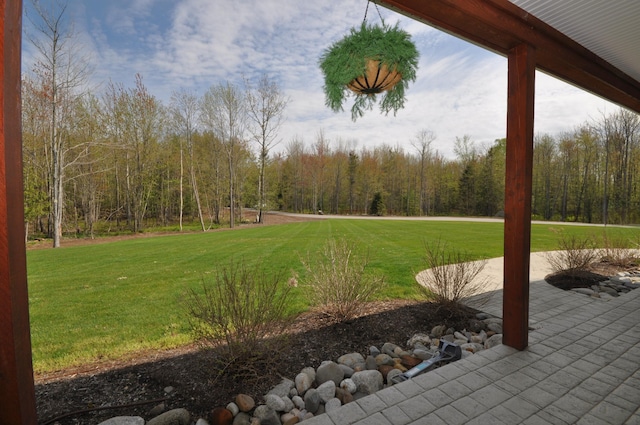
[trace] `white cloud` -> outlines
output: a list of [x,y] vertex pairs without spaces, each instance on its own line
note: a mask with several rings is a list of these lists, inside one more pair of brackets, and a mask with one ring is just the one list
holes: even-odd
[[[381,115],[376,108],[354,123],[350,114],[351,103],[346,104],[344,113],[333,113],[324,105],[323,80],[318,65],[319,57],[325,49],[363,20],[366,2],[278,0],[114,0],[107,2],[95,2],[91,0],[69,0],[86,43],[93,52],[97,80],[121,82],[131,87],[136,73],[141,73],[150,92],[164,101],[168,101],[172,91],[186,88],[202,94],[212,85],[227,82],[240,84],[243,77],[253,79],[266,72],[276,80],[291,100],[280,136],[284,145],[297,135],[312,143],[321,129],[330,140],[358,140],[359,146],[408,145],[420,129],[430,129],[437,135],[433,147],[452,158],[454,138],[469,135],[473,141],[488,143],[505,136],[507,89],[507,59],[379,6],[385,22],[392,24],[399,21],[401,27],[411,33],[421,55],[417,80],[408,87],[406,108],[388,116]],[[614,109],[610,104],[538,72],[536,100],[536,131],[554,133],[571,129],[606,108]],[[368,22],[380,22],[372,3],[368,12]],[[27,47],[24,58],[26,64],[32,56]]]

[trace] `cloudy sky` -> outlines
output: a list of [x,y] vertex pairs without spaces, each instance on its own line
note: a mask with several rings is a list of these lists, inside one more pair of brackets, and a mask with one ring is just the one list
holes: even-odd
[[[391,24],[399,21],[401,27],[410,33],[420,52],[420,63],[416,81],[408,87],[406,108],[387,116],[374,109],[355,122],[351,121],[350,102],[342,113],[334,113],[324,105],[323,80],[318,64],[322,52],[363,20],[367,6],[366,0],[328,0],[318,1],[282,0],[68,0],[67,18],[74,23],[79,39],[91,58],[94,84],[103,86],[110,80],[132,88],[136,72],[140,74],[151,93],[167,104],[173,91],[185,89],[202,95],[210,86],[228,82],[239,85],[244,77],[256,81],[263,73],[276,80],[290,100],[279,136],[281,151],[294,138],[302,139],[308,146],[312,144],[321,130],[334,146],[341,141],[358,146],[400,145],[409,150],[419,130],[430,130],[437,136],[431,147],[452,159],[455,138],[467,135],[479,145],[486,145],[505,136],[506,122],[507,64],[505,58],[381,7],[377,8],[385,22]],[[538,72],[536,79],[536,133],[558,134],[617,109],[613,104]],[[23,66],[30,69],[34,50],[25,36]],[[368,23],[380,23],[380,17],[373,2],[368,8],[367,18]],[[26,33],[34,32],[28,18],[23,22]],[[32,13],[30,0],[24,0],[26,13]],[[46,5],[53,0],[40,0]]]

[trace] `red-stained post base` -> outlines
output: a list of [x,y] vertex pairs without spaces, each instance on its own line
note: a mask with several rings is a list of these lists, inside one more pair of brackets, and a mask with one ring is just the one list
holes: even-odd
[[508,99],[507,124],[505,210],[504,251],[503,343],[520,350],[526,349],[528,342],[530,250],[533,136],[535,77],[535,51],[530,45],[522,44],[515,47],[508,55]]
[[0,0],[0,425],[33,425],[37,424],[31,351],[26,269],[26,257],[24,237],[24,212],[23,195],[20,84],[21,44],[21,24],[22,0]]

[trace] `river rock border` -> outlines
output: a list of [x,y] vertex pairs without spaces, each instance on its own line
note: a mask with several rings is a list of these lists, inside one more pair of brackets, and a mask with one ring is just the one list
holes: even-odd
[[[370,346],[367,353],[346,353],[337,359],[324,361],[317,368],[305,367],[292,379],[284,379],[264,396],[259,404],[250,395],[240,394],[224,407],[212,409],[209,420],[200,417],[195,425],[292,425],[339,407],[392,385],[392,378],[433,357],[437,352],[441,339],[458,345],[462,348],[462,359],[502,343],[502,319],[478,312],[475,320],[471,320],[467,329],[458,330],[441,325],[435,326],[429,334],[416,333],[407,342],[405,348],[387,342],[380,347]],[[192,425],[192,419],[186,409],[176,409],[164,412],[163,404],[155,407],[149,416],[155,416],[146,425]],[[98,425],[145,425],[142,417],[115,417]]]
[[616,276],[612,276],[607,279],[602,281],[597,284],[592,285],[588,288],[572,288],[571,291],[588,296],[605,300],[609,300],[635,289],[640,288],[640,271],[636,271],[634,272],[619,272]]

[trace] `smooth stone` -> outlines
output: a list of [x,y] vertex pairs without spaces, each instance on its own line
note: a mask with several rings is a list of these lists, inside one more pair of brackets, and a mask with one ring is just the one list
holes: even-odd
[[191,425],[191,417],[189,412],[186,409],[181,408],[168,411],[148,421],[146,425]]
[[305,393],[304,398],[305,406],[305,410],[315,414],[318,410],[321,402],[321,398],[316,389],[312,388]]
[[340,388],[336,388],[336,396],[340,401],[342,405],[348,404],[349,403],[353,401],[353,396],[348,390],[338,387]]
[[369,348],[369,354],[374,357],[382,353],[381,352],[377,347],[373,346],[372,346],[370,347]]
[[396,359],[394,359],[394,366],[392,366],[396,369],[403,371],[403,372],[408,370],[402,363],[402,359],[398,358]]
[[285,406],[284,411],[286,412],[290,411],[296,407],[290,397],[282,397],[282,399],[285,404]]
[[447,329],[445,325],[436,325],[438,326],[434,326],[431,331],[431,335],[436,338],[439,338],[443,336],[446,330]]
[[324,362],[317,368],[316,375],[316,381],[318,385],[320,385],[330,380],[334,382],[337,386],[344,378],[344,373],[340,367],[335,363],[331,361]]
[[305,403],[302,397],[298,396],[294,396],[292,399],[292,401],[295,406],[296,407],[301,410],[305,408]]
[[275,394],[267,394],[265,397],[265,403],[268,407],[277,412],[281,412],[285,411],[285,403],[281,397]]
[[502,324],[495,323],[491,323],[487,325],[487,327],[488,329],[496,333],[496,334],[500,334],[504,331],[503,330]]
[[489,349],[499,345],[502,344],[502,339],[503,335],[501,334],[496,334],[487,339],[485,343],[485,348]]
[[572,288],[571,291],[581,294],[586,295],[592,295],[596,292],[595,291],[589,288]]
[[232,425],[234,418],[234,416],[231,411],[225,408],[214,408],[211,413],[210,418],[211,416],[211,421],[213,425]]
[[335,397],[336,388],[336,384],[332,381],[327,381],[316,388],[317,393],[319,394],[322,401],[326,403],[329,400]]
[[482,350],[486,347],[483,345],[485,344],[472,342],[472,343],[461,344],[460,346],[463,351],[467,351],[473,353],[477,353],[477,352]]
[[281,397],[284,397],[289,395],[291,389],[295,388],[295,382],[291,380],[285,378],[275,387],[268,392],[268,394],[273,394],[277,395]]
[[384,353],[379,355],[375,357],[375,359],[377,366],[388,365],[393,366],[395,363],[393,359],[389,354]]
[[380,366],[379,366],[378,370],[382,375],[384,380],[387,376],[390,371],[396,369],[392,366],[386,365],[382,365]]
[[165,412],[166,411],[166,407],[165,403],[160,403],[152,408],[148,413],[149,417],[155,417]]
[[239,407],[233,402],[229,402],[231,403],[227,404],[226,409],[230,411],[234,417],[240,412]]
[[145,425],[145,421],[142,417],[132,416],[120,416],[111,418],[99,423],[98,425]]
[[482,312],[480,312],[476,314],[476,319],[481,320],[485,320],[491,317],[486,313]]
[[312,382],[315,381],[316,375],[316,370],[312,367],[306,367],[301,370],[301,373],[304,373],[310,376]]
[[395,344],[387,342],[388,343],[384,343],[381,350],[383,354],[386,354],[392,357],[397,357],[397,354],[395,353],[395,349],[399,347]]
[[342,380],[339,387],[347,391],[351,394],[354,394],[357,390],[357,386],[353,380],[349,378]]
[[463,340],[466,342],[468,342],[469,338],[465,335],[462,333],[457,331],[455,332],[454,333],[454,337],[458,340]]
[[248,412],[252,410],[255,406],[255,402],[253,398],[251,396],[244,394],[238,394],[235,399],[235,403],[239,408],[241,412]]
[[312,387],[313,381],[309,375],[301,372],[295,378],[295,387],[298,394],[303,395],[308,389]]
[[280,418],[283,424],[284,425],[292,425],[298,423],[300,419],[295,415],[291,413],[284,413]]
[[418,358],[422,360],[426,360],[432,357],[432,353],[430,351],[421,349],[417,349],[413,351],[413,355]]
[[357,392],[360,392],[368,394],[372,394],[382,389],[384,382],[383,375],[378,371],[368,371],[355,372],[351,379],[356,384]]
[[364,357],[359,353],[355,352],[340,356],[337,361],[338,364],[346,365],[352,369],[354,369],[357,364],[361,364],[365,362]]
[[328,400],[325,405],[325,412],[328,413],[337,409],[342,406],[342,405],[341,401],[337,398],[333,398],[329,400]]
[[251,425],[253,417],[247,413],[243,412],[240,412],[239,414],[235,416],[234,420],[232,425]]
[[390,370],[386,376],[385,378],[387,383],[388,384],[392,384],[393,380],[393,378],[397,376],[402,374],[403,372],[399,370],[394,368],[395,369]]
[[422,362],[422,359],[419,358],[414,356],[408,355],[403,355],[401,358],[402,365],[409,369],[414,367]]
[[285,421],[283,421],[283,425],[293,425],[298,423],[302,420],[296,416],[293,417]]
[[368,355],[365,362],[365,368],[368,370],[374,370],[376,369],[378,365],[377,365],[375,357],[371,355]]
[[254,413],[254,417],[260,420],[260,425],[281,425],[280,419],[277,413],[266,405],[260,405],[256,407]]
[[452,343],[455,341],[455,338],[453,334],[447,334],[443,336],[439,339]]
[[614,289],[607,287],[601,287],[600,290],[605,293],[612,296],[613,297],[618,297],[619,295],[618,291],[617,291]]
[[[344,373],[344,377],[347,378],[352,376],[355,371],[354,368],[352,368],[348,366],[343,364],[339,364],[339,366],[342,370]],[[356,364],[355,367],[359,370],[363,370],[367,369],[366,365],[363,361],[362,363]]]
[[[196,424],[194,425],[210,425],[208,421],[203,418],[199,418],[196,422]],[[235,421],[234,419],[234,423],[235,425]]]
[[424,346],[429,346],[431,343],[431,338],[427,335],[423,333],[415,333],[407,342],[407,346],[411,347],[412,348],[416,348],[416,344],[420,344]]

